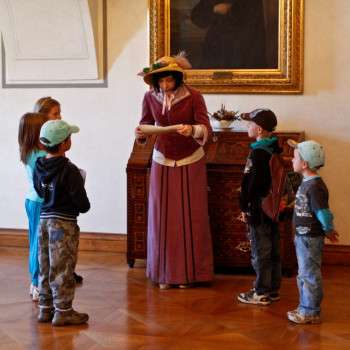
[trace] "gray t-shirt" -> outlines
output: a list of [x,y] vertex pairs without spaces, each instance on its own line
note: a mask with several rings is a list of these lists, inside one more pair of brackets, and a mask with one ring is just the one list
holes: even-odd
[[328,189],[320,176],[314,176],[303,180],[297,192],[296,197],[293,220],[297,235],[319,236],[324,234],[321,223],[317,218],[316,213],[320,210],[329,208],[328,203]]

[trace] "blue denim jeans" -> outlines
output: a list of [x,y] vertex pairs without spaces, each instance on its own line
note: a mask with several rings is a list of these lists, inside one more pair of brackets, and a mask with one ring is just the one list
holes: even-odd
[[258,295],[279,291],[281,282],[281,272],[280,249],[280,238],[278,230],[278,224],[273,222],[267,218],[264,218],[259,225],[249,224],[249,238],[251,242],[251,262],[256,274],[256,279],[254,283],[254,287]]
[[25,205],[26,211],[28,219],[29,225],[28,234],[29,232],[29,271],[31,278],[31,282],[34,286],[38,286],[39,267],[38,252],[38,235],[39,231],[40,219],[41,203],[27,199],[26,198]]
[[297,281],[299,292],[299,303],[298,310],[301,314],[313,316],[320,314],[320,307],[323,296],[321,270],[322,254],[324,243],[324,236],[315,237],[295,235],[295,244],[298,263],[298,272]]

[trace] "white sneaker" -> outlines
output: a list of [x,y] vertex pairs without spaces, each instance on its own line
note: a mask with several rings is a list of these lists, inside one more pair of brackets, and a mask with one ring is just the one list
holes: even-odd
[[171,287],[170,285],[165,283],[163,284],[164,283],[159,283],[159,289],[162,290],[166,290],[171,288]]
[[304,315],[299,312],[297,308],[296,310],[290,311],[287,312],[287,318],[291,321],[298,324],[317,324],[321,323],[321,319],[319,315]]
[[32,284],[30,286],[30,296],[31,296],[33,301],[39,301],[39,291],[38,287],[37,287]]

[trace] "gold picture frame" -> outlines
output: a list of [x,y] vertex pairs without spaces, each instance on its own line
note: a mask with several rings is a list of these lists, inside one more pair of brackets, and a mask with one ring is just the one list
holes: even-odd
[[[203,93],[239,93],[280,94],[299,94],[303,92],[303,65],[304,7],[304,0],[278,0],[278,55],[276,68],[260,69],[192,69],[186,70],[186,83],[198,89]],[[150,63],[152,63],[162,56],[175,54],[171,49],[171,25],[170,21],[172,17],[171,8],[177,3],[170,3],[177,0],[149,0]]]

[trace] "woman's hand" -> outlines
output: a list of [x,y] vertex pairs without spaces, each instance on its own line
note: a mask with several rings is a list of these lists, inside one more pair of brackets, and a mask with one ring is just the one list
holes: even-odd
[[177,133],[178,133],[186,137],[188,137],[192,136],[193,132],[193,127],[194,126],[185,124],[178,127],[180,128],[177,129]]
[[142,140],[146,139],[146,135],[141,131],[139,127],[136,127],[135,130],[135,136],[136,140]]

